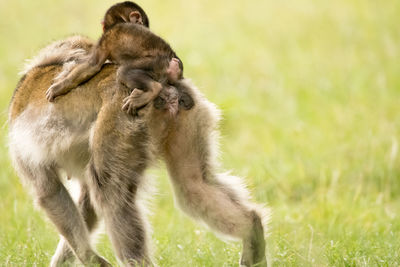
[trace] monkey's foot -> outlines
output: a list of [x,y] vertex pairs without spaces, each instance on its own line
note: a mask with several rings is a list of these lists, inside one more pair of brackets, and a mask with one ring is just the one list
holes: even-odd
[[122,110],[128,113],[128,114],[137,115],[137,111],[147,105],[151,100],[151,98],[149,98],[148,92],[145,92],[142,90],[135,88],[129,96],[123,99],[123,101]]
[[97,264],[101,267],[112,267],[112,265],[104,258],[100,256],[98,256],[96,264]]
[[240,266],[241,267],[268,267],[267,261],[266,259],[256,263],[251,263],[247,262],[242,259],[241,259],[239,264]]
[[53,102],[56,96],[54,90],[55,92],[54,88],[54,85],[51,86],[51,87],[47,89],[46,94],[46,98],[49,102]]
[[60,84],[53,84],[47,89],[46,94],[46,98],[49,102],[53,102],[56,97],[62,95],[62,88],[58,85]]
[[264,238],[264,231],[260,216],[254,211],[252,211],[253,225],[249,236],[243,240],[243,247],[242,256],[240,262],[240,266],[248,266],[267,267],[267,261],[265,253],[265,248],[266,246]]

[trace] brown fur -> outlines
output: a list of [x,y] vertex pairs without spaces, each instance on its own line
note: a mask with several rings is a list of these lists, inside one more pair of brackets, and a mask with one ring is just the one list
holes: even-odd
[[[146,105],[151,101],[155,99],[163,87],[168,82],[178,86],[182,85],[177,81],[182,78],[183,65],[167,42],[158,36],[152,33],[148,28],[148,18],[144,11],[137,5],[131,2],[124,2],[116,4],[109,9],[106,13],[104,21],[104,27],[105,31],[91,53],[89,58],[76,66],[64,77],[58,80],[47,90],[46,95],[49,101],[53,101],[55,97],[68,93],[72,88],[89,79],[98,72],[105,61],[110,60],[115,63],[120,65],[118,73],[118,81],[132,91],[131,95],[125,99],[123,108],[130,113],[136,113],[136,110]],[[183,87],[178,91],[184,91]]]
[[[129,95],[129,90],[120,87],[115,81],[117,66],[105,65],[97,75],[53,104],[44,100],[44,92],[56,75],[62,70],[60,66],[41,66],[28,70],[25,77],[18,87],[12,100],[9,113],[10,131],[9,135],[10,151],[14,165],[24,183],[33,190],[33,194],[59,231],[62,237],[52,261],[52,266],[58,266],[75,258],[85,264],[95,263],[107,266],[107,262],[93,251],[89,242],[89,236],[99,217],[104,219],[107,231],[118,259],[125,265],[152,265],[147,226],[142,207],[138,203],[138,197],[144,189],[144,172],[155,156],[165,160],[178,205],[189,215],[206,223],[209,227],[226,236],[243,240],[242,266],[266,266],[264,232],[261,221],[262,215],[258,206],[250,202],[247,192],[241,184],[239,178],[226,174],[217,173],[215,152],[217,148],[215,131],[219,116],[215,106],[206,100],[192,84],[183,80],[196,104],[191,110],[180,110],[176,116],[170,116],[166,110],[155,108],[156,103],[141,110],[141,117],[135,118],[120,110],[122,100]],[[79,180],[82,185],[81,200],[76,208],[60,180],[60,170]]]

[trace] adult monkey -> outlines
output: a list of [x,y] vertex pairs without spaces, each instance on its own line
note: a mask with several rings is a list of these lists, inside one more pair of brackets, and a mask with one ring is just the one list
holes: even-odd
[[[122,99],[130,93],[120,89],[115,83],[115,66],[110,64],[103,67],[100,73],[59,100],[55,103],[48,103],[44,96],[53,79],[67,62],[79,61],[92,45],[90,40],[75,37],[45,48],[19,83],[12,98],[9,112],[10,150],[14,165],[23,181],[31,188],[39,204],[43,208],[62,236],[56,252],[52,259],[51,266],[58,266],[75,258],[85,264],[98,264],[108,266],[108,262],[93,251],[89,242],[89,234],[100,217],[104,218],[106,227],[118,259],[125,265],[138,264],[151,265],[151,256],[147,244],[146,223],[142,216],[141,207],[137,205],[136,198],[142,189],[143,173],[154,154],[165,160],[178,204],[191,216],[206,223],[213,229],[223,234],[243,240],[243,250],[240,264],[246,266],[266,266],[264,231],[261,221],[261,212],[249,199],[243,187],[239,183],[231,184],[238,178],[223,174],[217,174],[215,168],[215,127],[218,120],[218,113],[214,106],[203,97],[194,86],[187,84],[195,103],[193,109],[180,111],[176,117],[165,116],[165,112],[151,105],[145,108],[141,117],[134,118],[121,111]],[[66,171],[70,176],[78,178],[82,188],[77,209],[60,179],[60,170]]]

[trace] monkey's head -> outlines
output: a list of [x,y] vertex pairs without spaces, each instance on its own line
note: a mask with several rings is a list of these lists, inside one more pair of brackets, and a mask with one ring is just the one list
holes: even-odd
[[115,25],[119,23],[135,23],[143,25],[146,27],[149,27],[149,20],[145,12],[140,6],[135,3],[128,1],[118,3],[110,7],[107,11],[102,22],[103,26],[103,31],[106,31]]

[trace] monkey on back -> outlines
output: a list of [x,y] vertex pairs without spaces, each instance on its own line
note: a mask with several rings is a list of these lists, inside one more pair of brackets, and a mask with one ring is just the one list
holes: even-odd
[[[165,161],[177,202],[186,213],[208,225],[212,229],[222,234],[243,241],[243,249],[240,262],[242,266],[266,266],[264,233],[261,209],[251,202],[239,178],[223,173],[218,173],[215,167],[218,163],[213,151],[218,148],[215,144],[215,125],[218,120],[218,113],[213,105],[199,93],[195,87],[186,81],[182,81],[190,96],[195,99],[196,104],[193,109],[181,111],[171,121],[162,108],[164,99],[176,100],[177,90],[171,86],[163,86],[159,98],[142,110],[145,115],[135,119],[120,110],[120,103],[129,93],[128,87],[120,86],[120,80],[115,75],[116,66],[110,64],[102,68],[99,73],[54,105],[45,100],[43,94],[55,75],[61,71],[60,62],[64,68],[66,63],[83,62],[87,56],[75,57],[75,51],[92,46],[89,40],[64,40],[62,47],[58,47],[60,57],[53,54],[53,64],[48,60],[40,63],[28,70],[18,85],[10,104],[9,121],[9,146],[14,165],[23,181],[33,188],[34,196],[62,236],[50,266],[64,266],[76,259],[86,265],[110,266],[108,262],[94,251],[89,242],[98,220],[103,219],[117,258],[126,266],[152,266],[151,253],[148,244],[148,233],[146,221],[136,196],[143,191],[144,171],[151,160],[152,146],[156,148],[156,153]],[[79,202],[75,205],[60,180],[60,169],[78,178],[82,188]],[[44,48],[49,53],[54,53],[56,49]]]
[[123,109],[130,113],[136,113],[136,110],[146,105],[157,97],[163,88],[172,85],[178,89],[179,99],[173,103],[172,112],[176,113],[179,104],[185,109],[190,109],[194,103],[190,96],[185,92],[184,87],[179,81],[183,78],[183,65],[167,42],[149,30],[149,20],[143,9],[133,2],[126,1],[114,5],[107,10],[103,22],[103,34],[97,44],[92,50],[89,59],[77,65],[67,74],[52,85],[46,92],[46,96],[49,101],[54,101],[55,97],[68,93],[73,88],[94,76],[101,68],[107,59],[120,65],[117,75],[118,83],[133,91],[123,102]]

